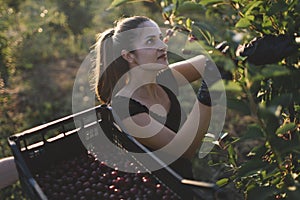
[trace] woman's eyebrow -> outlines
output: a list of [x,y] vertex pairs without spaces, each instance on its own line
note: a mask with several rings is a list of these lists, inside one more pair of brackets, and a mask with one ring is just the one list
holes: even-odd
[[161,32],[160,34],[156,35],[149,35],[145,37],[145,40],[157,37],[159,38],[163,36]]
[[150,35],[145,38],[146,39],[155,38],[157,36],[155,35]]

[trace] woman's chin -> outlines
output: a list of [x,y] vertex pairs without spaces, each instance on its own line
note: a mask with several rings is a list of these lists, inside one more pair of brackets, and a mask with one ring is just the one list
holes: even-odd
[[164,68],[168,67],[169,63],[167,59],[158,59],[157,64],[162,65],[161,67],[165,67]]

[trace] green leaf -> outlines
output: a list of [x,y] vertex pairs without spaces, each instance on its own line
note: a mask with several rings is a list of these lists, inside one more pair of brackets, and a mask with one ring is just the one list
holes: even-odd
[[269,65],[265,66],[262,70],[261,73],[265,78],[274,77],[280,76],[287,75],[291,72],[283,66],[275,65]]
[[245,8],[245,16],[251,15],[250,14],[254,8],[258,7],[264,2],[262,1],[253,1],[249,3],[248,4]]
[[266,131],[268,135],[272,137],[276,131],[279,126],[279,121],[276,115],[276,110],[275,110],[270,107],[266,108],[262,106],[260,106],[258,112],[258,116],[265,122],[266,126],[265,131]]
[[250,153],[254,156],[255,159],[261,159],[262,156],[265,155],[266,151],[268,150],[266,146],[255,146],[251,151]]
[[235,27],[238,28],[248,28],[251,24],[250,20],[246,18],[242,18],[236,23]]
[[193,23],[194,27],[192,28],[195,28],[196,27],[201,29],[204,30],[208,31],[212,33],[218,30],[217,28],[216,30],[216,27],[212,25],[202,21],[194,21],[194,25]]
[[175,5],[173,8],[174,11],[176,11],[179,5],[180,3],[181,5],[181,1],[177,0],[172,0],[172,4]]
[[199,23],[198,24],[194,24],[192,27],[192,34],[193,34],[197,37],[195,38],[201,39],[203,38],[208,44],[212,44],[213,40],[213,36],[210,33],[205,27],[201,27]]
[[187,29],[191,29],[192,21],[190,18],[187,18],[186,21],[186,25]]
[[276,130],[276,134],[283,134],[289,131],[293,130],[297,127],[295,123],[290,123],[286,124],[280,127]]
[[252,124],[248,126],[246,131],[241,139],[241,140],[252,139],[264,138],[264,132],[260,126],[256,124]]
[[228,150],[228,157],[229,155],[228,161],[229,163],[236,167],[237,165],[236,161],[237,159],[237,155],[232,145],[229,145]]
[[277,96],[273,97],[273,98],[270,103],[270,106],[279,106],[277,105],[285,106],[289,106],[291,104],[293,96],[293,94],[289,93],[285,94],[280,94],[280,96]]
[[195,2],[187,1],[182,4],[178,6],[177,10],[178,12],[183,14],[187,14],[191,15],[192,13],[201,14],[199,13],[204,13],[205,10],[202,5]]
[[113,0],[113,1],[107,9],[108,10],[115,8],[125,3],[136,2],[145,1],[149,2],[153,2],[153,0]]
[[225,86],[225,90],[228,91],[234,92],[238,92],[242,91],[242,89],[240,85],[236,82],[232,81],[226,81]]
[[215,183],[220,187],[221,187],[227,184],[228,184],[229,180],[229,178],[223,178],[219,180]]
[[255,17],[254,15],[247,15],[246,18],[250,21],[254,21]]
[[224,2],[222,1],[224,0],[202,0],[198,3],[204,6],[213,5],[220,3]]
[[272,22],[269,16],[265,15],[264,14],[263,19],[262,27],[266,28],[267,27],[272,27]]
[[130,1],[133,1],[131,0],[113,0],[113,2],[112,2],[107,10],[117,7],[121,5]]
[[[283,157],[286,153],[290,153],[294,152],[299,154],[300,146],[299,138],[296,138],[296,137],[291,140],[284,140],[278,137],[274,137],[270,139],[270,141],[272,144],[274,150],[276,150],[278,155],[282,155]],[[278,158],[277,161],[278,163]]]
[[243,101],[238,99],[234,99],[228,98],[227,101],[227,106],[230,110],[231,109],[235,110],[245,115],[247,115],[251,114],[249,106],[246,102]]
[[269,164],[266,162],[264,162],[260,159],[253,159],[243,164],[242,165],[240,169],[238,171],[238,176],[243,177],[251,175],[256,174]]
[[272,3],[270,7],[267,11],[267,13],[269,16],[273,15],[277,15],[275,14],[282,12],[287,11],[289,7],[287,3],[283,0],[279,0],[275,3]]
[[247,194],[247,199],[264,200],[271,198],[269,197],[274,197],[279,191],[277,190],[275,186],[265,187],[263,187],[259,186],[261,187],[256,187],[251,189]]

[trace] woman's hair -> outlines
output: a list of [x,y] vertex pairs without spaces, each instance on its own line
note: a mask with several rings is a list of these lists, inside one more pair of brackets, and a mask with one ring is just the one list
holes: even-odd
[[132,44],[136,36],[131,32],[128,34],[124,34],[125,31],[136,29],[142,23],[150,20],[149,18],[142,16],[135,16],[133,17],[125,18],[117,22],[116,27],[109,29],[98,35],[97,41],[95,45],[96,58],[95,67],[95,90],[98,100],[102,103],[109,104],[111,100],[113,90],[119,90],[115,88],[116,84],[119,80],[125,73],[129,71],[129,65],[127,61],[121,56],[121,51],[124,49],[129,50],[133,50]]

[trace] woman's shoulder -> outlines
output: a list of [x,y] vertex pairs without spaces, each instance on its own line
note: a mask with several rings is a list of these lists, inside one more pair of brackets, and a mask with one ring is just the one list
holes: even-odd
[[178,84],[173,74],[172,69],[168,68],[168,69],[163,70],[158,73],[156,78],[156,82],[163,87],[164,90],[171,91],[173,94],[178,95],[179,91],[178,90]]
[[114,106],[119,106],[126,107],[126,105],[130,106],[134,105],[136,106],[147,107],[145,106],[138,101],[130,97],[121,95],[118,95],[112,98],[112,102],[111,104],[112,106],[116,105]]

